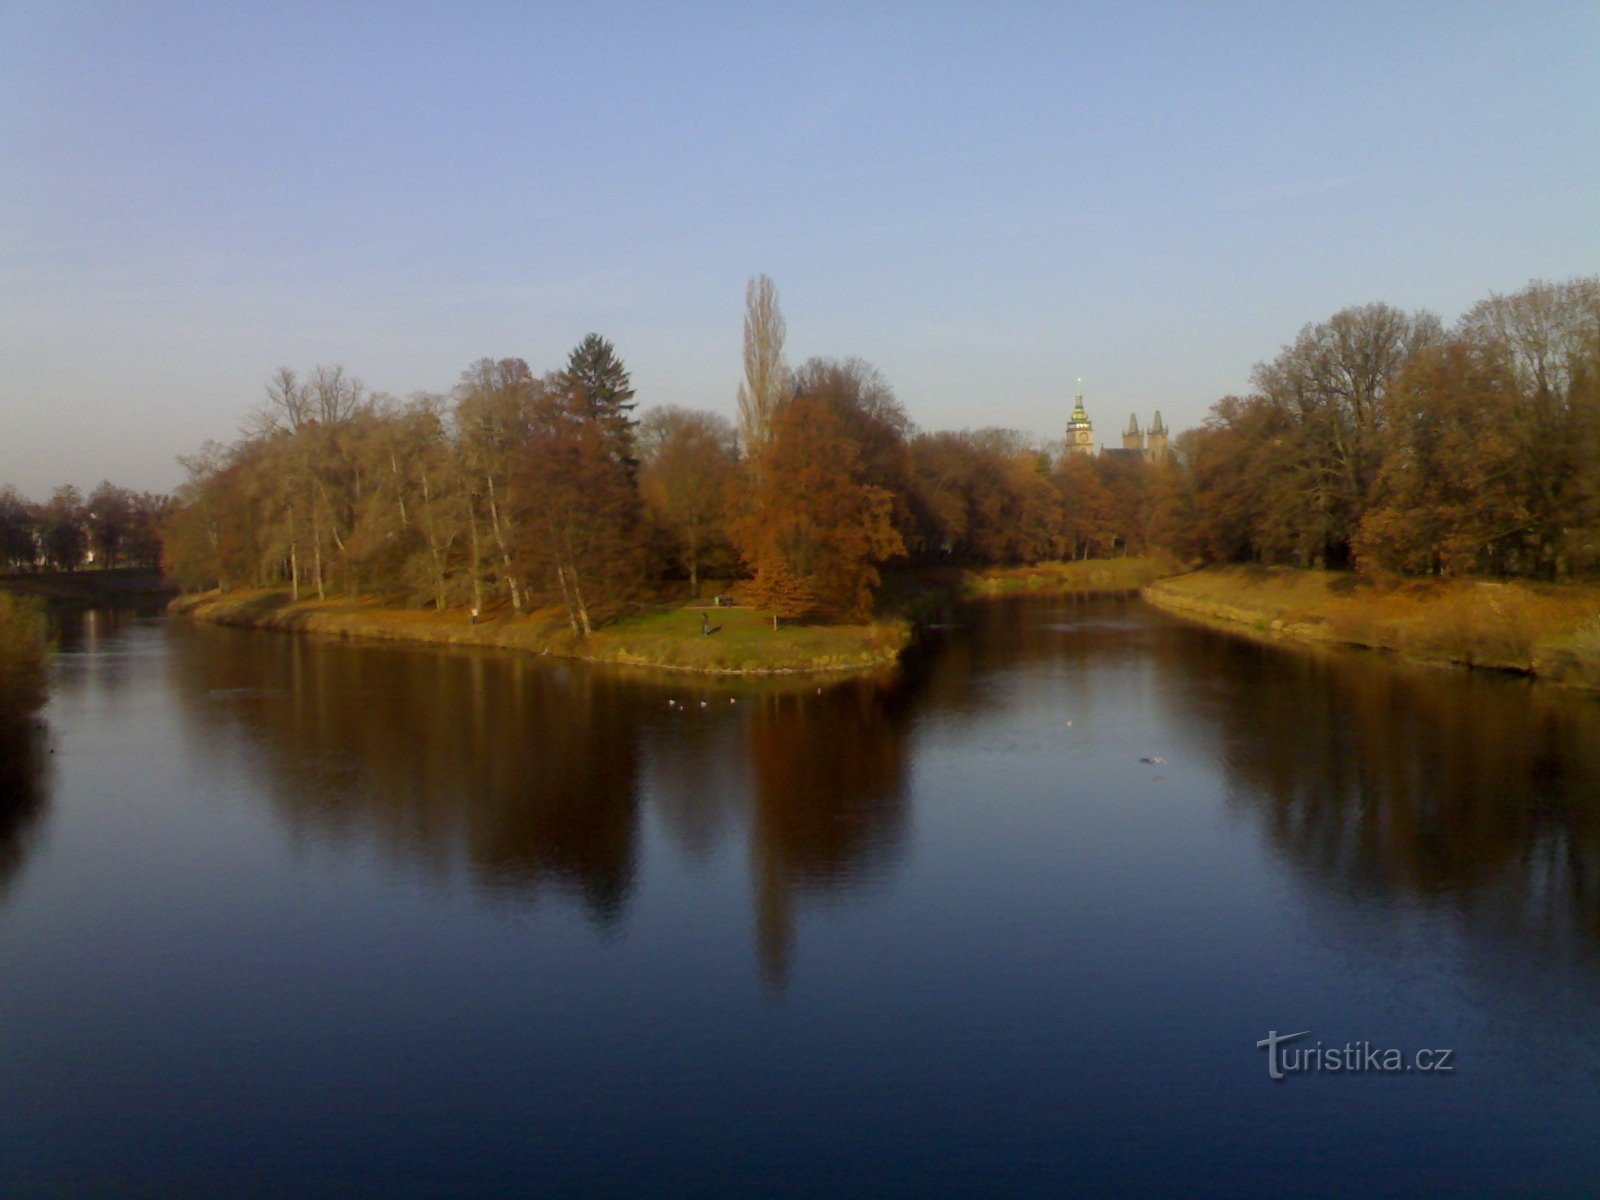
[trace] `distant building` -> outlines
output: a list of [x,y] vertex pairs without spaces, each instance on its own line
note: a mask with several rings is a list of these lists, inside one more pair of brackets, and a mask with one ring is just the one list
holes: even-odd
[[[1130,415],[1129,425],[1122,435],[1121,448],[1100,447],[1100,456],[1132,458],[1136,457],[1153,464],[1165,463],[1168,458],[1168,431],[1158,410],[1147,432],[1141,429],[1137,416]],[[1081,388],[1075,396],[1075,405],[1067,425],[1066,448],[1069,454],[1092,456],[1094,452],[1093,425],[1084,408]]]
[[1089,456],[1093,455],[1093,426],[1084,409],[1081,387],[1076,396],[1075,406],[1067,426],[1067,453]]

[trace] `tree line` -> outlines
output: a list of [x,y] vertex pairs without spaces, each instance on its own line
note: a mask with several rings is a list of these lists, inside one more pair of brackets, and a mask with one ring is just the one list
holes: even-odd
[[1435,315],[1376,304],[1343,310],[1324,322],[1306,327],[1276,358],[1255,368],[1252,393],[1219,400],[1203,426],[1176,439],[1187,490],[1186,537],[1172,544],[1176,552],[1208,560],[1341,567],[1392,575],[1481,575],[1556,578],[1600,568],[1600,276],[1557,283],[1534,282],[1513,295],[1494,295],[1475,305],[1449,330]]
[[133,491],[104,481],[85,498],[80,489],[69,485],[56,488],[45,503],[32,503],[13,486],[0,487],[0,569],[11,571],[76,570],[91,562],[96,566],[158,568],[162,560],[162,529],[174,506],[167,495]]
[[741,578],[749,600],[786,617],[857,620],[867,617],[885,563],[993,563],[1129,552],[1150,544],[1149,482],[1135,464],[1060,462],[1051,449],[1013,431],[918,433],[882,372],[858,358],[814,358],[791,370],[784,358],[785,326],[770,279],[758,277],[748,290],[738,425],[715,413],[666,405],[638,414],[630,373],[608,339],[589,334],[559,369],[539,374],[520,358],[484,359],[470,365],[449,394],[374,395],[339,367],[278,371],[241,437],[181,459],[188,475],[166,530],[168,570],[187,588],[286,585],[295,598],[374,593],[445,608],[561,606],[580,635],[678,580],[697,592],[704,577]]
[[520,358],[478,360],[449,394],[373,395],[339,367],[278,371],[242,436],[183,459],[188,477],[165,529],[167,567],[188,588],[287,585],[295,598],[372,593],[439,608],[560,607],[578,635],[685,580],[696,595],[704,578],[739,579],[746,599],[785,617],[858,620],[868,616],[883,565],[1021,563],[1166,551],[1186,561],[1253,561],[1394,571],[1555,575],[1596,565],[1600,522],[1600,303],[1595,279],[1542,285],[1476,305],[1455,327],[1376,303],[1307,327],[1277,358],[1256,368],[1252,393],[1219,401],[1202,427],[1178,435],[1168,460],[1076,455],[1013,430],[918,431],[882,373],[859,358],[814,358],[792,369],[784,359],[785,325],[771,281],[762,275],[748,288],[738,418],[668,405],[638,413],[630,374],[612,343],[592,333],[559,369],[538,373]]

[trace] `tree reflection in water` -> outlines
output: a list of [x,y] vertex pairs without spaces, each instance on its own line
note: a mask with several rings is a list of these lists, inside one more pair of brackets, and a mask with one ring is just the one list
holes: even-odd
[[775,985],[785,981],[794,943],[795,908],[800,898],[870,881],[893,868],[902,849],[907,803],[906,682],[853,681],[819,696],[778,694],[763,698],[749,724],[749,755],[754,778],[750,855],[755,878],[757,941],[764,976]]
[[45,726],[32,713],[9,710],[0,698],[0,904],[4,901],[38,838],[46,808],[48,785],[48,751]]
[[206,645],[175,663],[192,712],[205,724],[238,731],[259,746],[274,800],[291,826],[327,837],[369,839],[445,878],[464,865],[476,885],[501,897],[530,901],[547,889],[577,896],[592,919],[606,925],[621,918],[633,886],[637,858],[639,746],[627,691],[606,675],[528,661],[515,655],[443,654],[405,648],[378,650],[321,643],[301,638],[202,630]]
[[1203,630],[1181,628],[1159,648],[1166,667],[1182,671],[1186,686],[1171,693],[1170,719],[1213,743],[1231,802],[1258,817],[1277,853],[1328,887],[1359,896],[1404,897],[1448,905],[1478,923],[1504,926],[1517,936],[1600,938],[1600,706],[1593,698],[1502,677],[1410,666],[1376,654],[1348,651],[1316,652],[1257,645]]
[[711,860],[734,837],[747,837],[758,955],[766,979],[782,984],[794,952],[797,912],[888,877],[905,852],[913,721],[974,717],[994,729],[1015,711],[1023,728],[1038,706],[1081,715],[1080,725],[1122,719],[1106,706],[1150,703],[1191,760],[1215,760],[1197,786],[1254,816],[1281,858],[1326,894],[1423,900],[1524,936],[1600,938],[1600,704],[1553,690],[1453,671],[1430,672],[1361,653],[1318,654],[1256,644],[1169,619],[1129,600],[981,605],[959,631],[886,678],[844,680],[817,690],[658,678],[505,654],[357,647],[290,637],[196,628],[189,651],[170,660],[209,753],[232,753],[231,738],[263,766],[274,802],[293,830],[378,846],[447,880],[462,872],[476,889],[520,905],[549,893],[571,896],[604,928],[620,923],[636,890],[645,814],[692,859]]
[[241,735],[270,778],[270,793],[291,828],[325,838],[370,840],[444,878],[464,866],[475,887],[522,904],[549,890],[578,896],[590,917],[605,926],[621,920],[633,890],[640,851],[642,797],[649,794],[665,828],[692,855],[706,853],[742,825],[750,835],[760,957],[768,977],[781,981],[791,951],[795,907],[801,898],[871,878],[892,862],[902,821],[905,745],[902,690],[889,680],[857,679],[799,693],[792,685],[743,688],[741,708],[724,684],[680,679],[669,682],[580,665],[551,664],[518,655],[344,646],[305,639],[198,629],[196,652],[173,657],[176,679],[205,738],[202,752],[224,753],[228,735]]

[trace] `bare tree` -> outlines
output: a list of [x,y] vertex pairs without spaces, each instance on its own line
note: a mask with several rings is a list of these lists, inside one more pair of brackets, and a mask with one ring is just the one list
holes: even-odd
[[745,378],[738,391],[739,432],[745,455],[757,459],[768,440],[772,422],[780,408],[789,399],[791,384],[789,371],[783,356],[786,325],[778,304],[775,286],[771,278],[763,274],[752,278],[747,285],[743,351]]
[[292,435],[313,419],[312,399],[310,387],[300,382],[295,372],[287,367],[280,367],[273,375],[266,388],[267,398],[265,406],[255,417],[256,432],[263,432],[275,428],[286,428]]
[[343,367],[338,365],[330,367],[320,365],[315,368],[307,387],[314,417],[323,427],[331,429],[341,427],[354,417],[365,401],[365,388],[361,382],[346,375]]

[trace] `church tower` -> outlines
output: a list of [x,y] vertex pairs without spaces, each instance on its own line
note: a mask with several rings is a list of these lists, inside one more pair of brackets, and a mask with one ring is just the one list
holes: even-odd
[[1140,453],[1144,453],[1145,445],[1145,440],[1140,428],[1136,414],[1130,414],[1129,426],[1123,435],[1123,449]]
[[1168,455],[1167,430],[1158,409],[1149,430],[1147,451],[1147,458],[1153,463],[1158,465],[1166,462]]
[[1075,406],[1067,426],[1066,447],[1067,453],[1088,456],[1093,454],[1093,426],[1084,409],[1080,378],[1079,388],[1075,397]]

